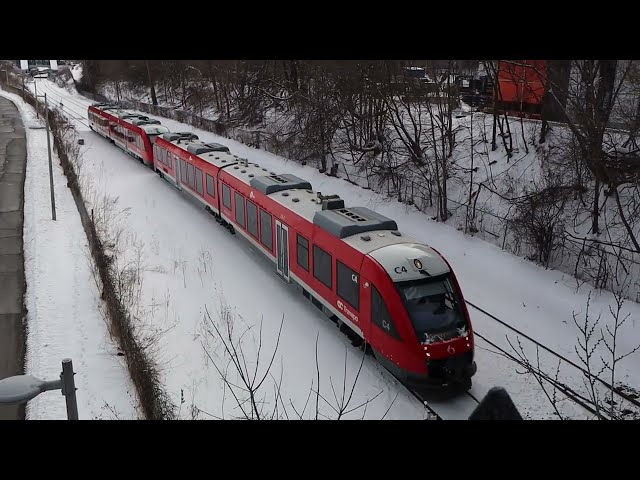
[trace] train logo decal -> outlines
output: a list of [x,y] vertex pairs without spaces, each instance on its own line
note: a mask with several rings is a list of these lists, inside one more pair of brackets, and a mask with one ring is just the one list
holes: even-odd
[[348,317],[352,320],[357,323],[359,321],[358,316],[353,313],[342,301],[338,300],[337,303],[338,308]]

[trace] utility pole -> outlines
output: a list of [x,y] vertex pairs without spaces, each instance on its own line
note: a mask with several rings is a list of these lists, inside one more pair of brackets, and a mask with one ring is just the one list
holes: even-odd
[[49,164],[50,188],[51,201],[52,215],[52,220],[56,221],[56,214],[54,192],[54,188],[52,166],[52,156],[50,138],[49,117],[48,113],[47,100],[47,96],[45,92],[44,96],[45,100],[45,121],[47,137],[48,156]]
[[[48,106],[47,97],[46,93],[43,95],[44,99],[44,116],[47,138],[48,156],[49,166],[50,192],[51,198],[52,220],[56,221],[56,212],[54,190],[53,174],[52,161],[52,154],[50,136],[49,118],[48,111]],[[37,103],[38,96],[36,94],[35,98]]]

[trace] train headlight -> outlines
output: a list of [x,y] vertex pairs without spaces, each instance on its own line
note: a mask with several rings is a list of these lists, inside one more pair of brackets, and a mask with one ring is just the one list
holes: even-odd
[[414,259],[413,261],[414,265],[418,270],[422,270],[423,266],[421,261],[418,259]]

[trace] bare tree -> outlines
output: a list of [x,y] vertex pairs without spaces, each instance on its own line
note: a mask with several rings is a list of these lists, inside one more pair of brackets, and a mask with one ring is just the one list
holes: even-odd
[[[313,418],[341,419],[348,415],[362,410],[361,419],[365,418],[367,406],[380,395],[381,391],[372,397],[356,404],[354,394],[365,360],[364,352],[358,369],[352,379],[348,379],[348,356],[346,350],[343,376],[340,389],[329,376],[330,394],[324,393],[320,387],[320,367],[318,357],[318,339],[316,338],[315,354],[316,362],[316,379],[312,380],[307,398],[303,405],[296,406],[290,399],[286,399],[282,388],[283,376],[282,366],[277,376],[272,372],[275,362],[284,322],[284,315],[281,322],[273,350],[262,362],[263,348],[263,325],[261,320],[257,337],[249,335],[254,327],[244,323],[243,319],[233,314],[228,306],[221,304],[217,313],[218,320],[214,321],[206,308],[204,329],[207,341],[202,343],[206,355],[222,380],[225,388],[233,398],[234,406],[241,412],[236,418],[260,420],[261,419],[305,419],[311,398],[315,398],[315,406],[309,411]],[[248,340],[253,340],[257,345],[254,355],[249,354],[246,349]],[[222,354],[215,353],[215,344],[219,342],[222,346]],[[382,417],[384,418],[394,403],[395,397]],[[322,413],[328,408],[330,413]]]
[[[538,346],[536,345],[536,363],[529,360],[519,339],[517,348],[507,340],[518,358],[505,354],[520,366],[525,368],[523,373],[533,376],[540,386],[553,409],[560,418],[568,418],[560,412],[558,392],[563,393],[565,398],[593,413],[597,419],[640,419],[640,410],[637,400],[640,396],[634,389],[621,383],[616,377],[617,367],[623,359],[637,352],[640,348],[640,343],[623,354],[618,345],[621,328],[629,317],[621,315],[624,295],[620,294],[615,296],[615,305],[609,307],[612,323],[612,327],[608,323],[602,328],[602,314],[593,315],[591,303],[591,293],[589,293],[584,311],[581,315],[573,311],[573,322],[578,332],[577,342],[574,349],[579,361],[579,365],[558,357],[555,373],[547,372],[541,365]],[[573,375],[561,382],[559,374],[562,363],[573,371],[579,370],[582,376],[582,391],[567,382]]]

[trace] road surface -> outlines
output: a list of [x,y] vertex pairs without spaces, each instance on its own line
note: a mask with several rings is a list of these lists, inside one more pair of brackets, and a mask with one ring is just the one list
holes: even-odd
[[[23,209],[24,199],[23,192],[26,168],[26,138],[24,126],[17,107],[7,99],[0,97],[0,379],[23,373],[25,338],[23,320],[26,316],[23,300],[25,285],[23,246]],[[24,406],[0,405],[0,420],[15,419],[24,419]]]

